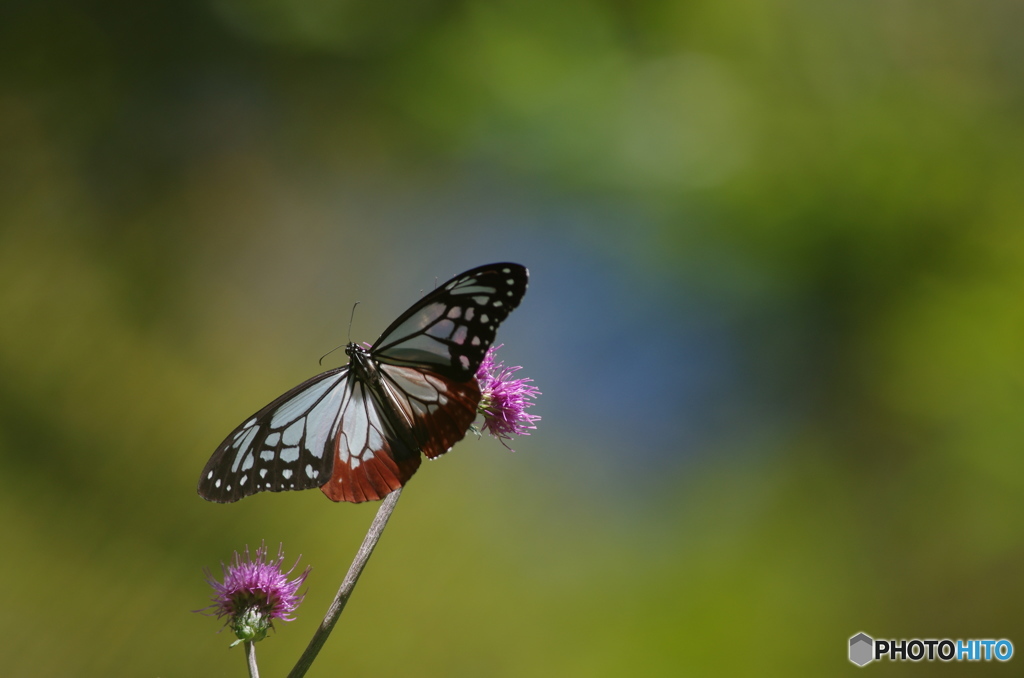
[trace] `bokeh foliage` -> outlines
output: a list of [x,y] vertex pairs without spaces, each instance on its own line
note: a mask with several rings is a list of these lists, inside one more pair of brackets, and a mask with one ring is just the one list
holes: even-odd
[[[300,617],[259,646],[265,675],[281,675],[306,644],[375,508],[332,505],[316,492],[255,497],[225,508],[200,501],[192,487],[208,454],[241,417],[314,372],[313,359],[344,340],[350,303],[362,298],[353,339],[368,339],[432,280],[489,260],[519,259],[535,273],[530,293],[501,335],[541,388],[541,429],[509,455],[493,441],[468,441],[415,477],[314,675],[830,675],[847,670],[846,639],[860,630],[879,637],[1008,638],[1024,648],[1019,570],[1024,566],[1024,178],[1022,10],[1014,3],[961,1],[429,2],[222,0],[211,2],[8,2],[0,11],[0,540],[10,608],[0,622],[0,674],[12,676],[231,674],[242,670],[241,653],[192,610],[205,605],[201,569],[262,538],[315,566]],[[1012,671],[1012,666],[880,664],[876,673]]]

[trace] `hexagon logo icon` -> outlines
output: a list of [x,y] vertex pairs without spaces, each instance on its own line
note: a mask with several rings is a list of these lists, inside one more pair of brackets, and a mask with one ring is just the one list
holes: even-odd
[[849,639],[849,660],[859,666],[863,666],[873,660],[873,639],[862,632]]

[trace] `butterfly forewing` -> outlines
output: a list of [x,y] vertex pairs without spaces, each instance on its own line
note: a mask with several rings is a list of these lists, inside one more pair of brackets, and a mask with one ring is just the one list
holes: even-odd
[[231,502],[261,491],[278,491],[308,489],[322,485],[330,475],[339,407],[346,390],[349,368],[345,366],[316,376],[289,391],[262,409],[233,431],[217,449],[202,472],[198,488],[199,494],[208,500],[220,502]]
[[527,288],[528,274],[524,266],[511,263],[499,263],[476,268],[454,277],[423,298],[387,328],[371,349],[372,356],[380,362],[428,369],[459,382],[472,378],[496,336],[497,327],[521,301]]
[[434,459],[464,437],[474,418],[481,395],[475,374],[495,338],[497,327],[521,301],[529,281],[527,270],[519,264],[501,263],[475,268],[449,280],[417,302],[388,327],[369,351],[350,343],[346,350],[352,361],[347,366],[320,374],[279,397],[240,426],[219,446],[204,469],[199,484],[199,494],[210,501],[231,502],[260,491],[300,490],[319,486],[331,500],[357,502],[380,499],[404,485],[419,467],[421,452]]

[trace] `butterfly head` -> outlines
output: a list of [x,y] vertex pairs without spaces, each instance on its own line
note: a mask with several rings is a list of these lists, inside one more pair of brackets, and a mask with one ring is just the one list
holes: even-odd
[[350,359],[355,359],[357,355],[362,356],[367,356],[370,351],[369,344],[364,345],[350,342],[346,345],[345,352]]

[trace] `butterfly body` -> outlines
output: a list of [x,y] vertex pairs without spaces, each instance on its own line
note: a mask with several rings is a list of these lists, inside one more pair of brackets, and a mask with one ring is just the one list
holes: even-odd
[[451,279],[421,299],[390,325],[370,349],[350,342],[346,348],[349,364],[317,375],[277,398],[234,430],[217,449],[202,472],[197,492],[210,501],[231,502],[257,492],[320,488],[331,500],[357,502],[379,499],[404,485],[419,467],[422,453],[436,459],[464,437],[475,417],[481,394],[475,375],[499,325],[520,302],[527,286],[528,271],[518,264],[501,263],[475,268]]

